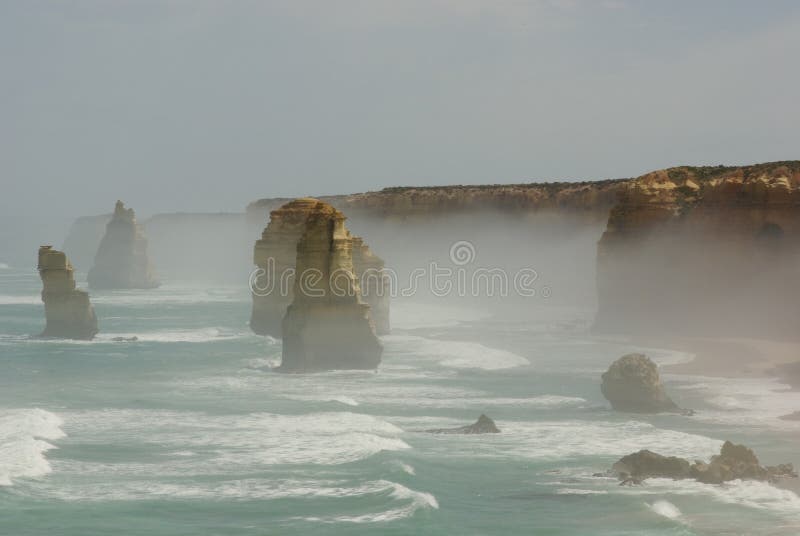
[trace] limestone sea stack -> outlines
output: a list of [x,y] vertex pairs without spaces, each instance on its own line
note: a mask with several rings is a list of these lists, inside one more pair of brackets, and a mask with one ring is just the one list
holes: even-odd
[[[294,300],[294,278],[299,242],[304,235],[309,218],[327,204],[314,198],[299,198],[286,203],[270,213],[270,220],[260,239],[255,243],[253,261],[259,269],[251,283],[253,302],[250,326],[255,333],[278,338],[282,336],[282,322],[288,307]],[[382,272],[384,265],[383,260],[372,252],[361,238],[347,234],[352,241],[352,260],[354,273],[359,281],[364,283],[362,298],[371,308],[371,316],[378,334],[389,333],[389,282]]]
[[657,365],[645,355],[633,353],[624,356],[615,361],[602,376],[601,390],[606,399],[610,402],[614,410],[623,412],[642,413],[677,412],[682,411],[667,395],[659,375]]
[[113,215],[106,227],[106,231],[99,245],[93,266],[88,273],[88,284],[91,289],[146,289],[158,287],[160,283],[155,276],[147,253],[147,240],[136,220],[133,209],[126,209],[122,201],[117,201]]
[[282,321],[283,349],[282,361],[279,370],[287,372],[333,370],[338,369],[375,369],[380,362],[382,347],[377,337],[370,316],[370,306],[362,301],[359,283],[354,271],[353,260],[353,238],[344,225],[345,215],[326,203],[310,199],[301,200],[308,208],[303,232],[297,245],[293,298]]
[[96,316],[87,292],[76,288],[74,276],[74,269],[64,253],[53,249],[50,245],[40,247],[38,254],[38,270],[43,284],[42,299],[45,306],[46,326],[41,336],[46,337],[88,340],[92,339],[98,331]]

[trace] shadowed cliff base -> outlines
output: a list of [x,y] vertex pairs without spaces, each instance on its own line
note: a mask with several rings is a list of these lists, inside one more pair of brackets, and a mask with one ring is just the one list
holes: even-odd
[[595,328],[598,332],[649,335],[731,336],[797,340],[796,320],[800,315],[800,287],[795,283],[800,264],[800,161],[787,161],[740,167],[681,167],[652,172],[625,184],[598,247],[597,284],[599,307]]

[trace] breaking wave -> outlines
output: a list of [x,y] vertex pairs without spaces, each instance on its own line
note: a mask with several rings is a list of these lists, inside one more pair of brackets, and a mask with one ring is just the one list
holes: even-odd
[[39,477],[50,473],[52,469],[45,456],[46,451],[57,447],[46,441],[66,437],[62,429],[62,420],[55,414],[39,409],[12,409],[8,410],[0,410],[0,486],[11,486],[16,479],[23,478]]

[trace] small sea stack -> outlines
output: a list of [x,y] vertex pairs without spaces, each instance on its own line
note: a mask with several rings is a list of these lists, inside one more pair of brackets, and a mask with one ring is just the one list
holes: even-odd
[[283,350],[280,372],[296,372],[347,369],[375,369],[379,364],[383,348],[376,334],[370,315],[370,306],[362,301],[360,288],[353,266],[353,239],[344,224],[345,216],[331,205],[315,200],[302,200],[310,204],[303,232],[296,249],[296,273],[293,290],[293,301],[288,307],[282,322]]
[[141,228],[137,223],[133,209],[126,209],[122,201],[117,200],[112,218],[106,225],[106,231],[99,245],[93,266],[88,273],[88,284],[91,289],[148,289],[158,287],[160,283],[155,276],[147,253],[147,240]]
[[602,376],[601,390],[606,399],[611,403],[613,409],[620,412],[641,413],[658,413],[663,412],[692,413],[682,409],[670,399],[665,390],[660,378],[657,365],[644,354],[631,353],[624,356],[615,361]]
[[484,414],[481,414],[476,422],[470,425],[452,428],[436,429],[425,430],[429,433],[440,434],[464,434],[468,435],[479,434],[500,433],[500,429],[498,429],[493,420]]
[[42,299],[45,306],[46,326],[41,335],[43,337],[91,340],[98,332],[96,316],[86,291],[77,289],[74,277],[74,269],[63,252],[55,250],[50,245],[40,246],[38,254],[38,270],[43,284]]
[[[294,280],[298,251],[298,244],[306,231],[308,219],[319,211],[321,206],[332,206],[314,198],[297,198],[270,212],[270,221],[254,247],[253,260],[258,270],[251,282],[253,302],[250,325],[254,333],[280,338],[283,332],[282,323],[288,307],[294,300]],[[389,281],[383,272],[385,262],[372,252],[361,238],[348,234],[350,240],[353,272],[362,287],[361,298],[371,307],[370,316],[377,334],[389,333],[389,306],[390,294]]]

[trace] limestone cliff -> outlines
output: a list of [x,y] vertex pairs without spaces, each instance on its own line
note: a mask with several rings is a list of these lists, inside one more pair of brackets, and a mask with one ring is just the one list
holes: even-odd
[[45,306],[46,326],[41,336],[46,337],[65,338],[90,340],[98,331],[96,317],[87,292],[76,288],[74,277],[74,269],[63,252],[52,249],[52,246],[40,246],[38,254],[38,270],[43,284],[42,299]]
[[126,209],[121,201],[117,201],[113,215],[106,227],[106,232],[98,247],[94,265],[88,274],[89,287],[95,289],[142,289],[158,287],[159,283],[153,273],[147,253],[147,240],[136,221],[133,209]]
[[329,205],[312,199],[303,199],[298,201],[307,207],[304,229],[296,248],[296,273],[293,296],[282,323],[283,347],[281,370],[286,372],[343,369],[375,369],[380,362],[382,347],[375,333],[370,316],[370,306],[361,301],[361,292],[353,264],[353,239],[344,224],[345,216]]
[[775,337],[797,337],[796,323],[800,313],[800,288],[796,283],[800,260],[800,162],[788,161],[741,167],[679,167],[649,173],[623,186],[617,204],[611,212],[606,230],[599,243],[597,280],[599,307],[596,329],[608,332],[678,334],[728,334]]
[[[306,231],[310,218],[329,205],[312,198],[301,198],[289,202],[271,212],[269,223],[254,247],[254,264],[262,270],[253,282],[253,306],[250,324],[253,331],[259,334],[280,337],[282,333],[282,322],[287,308],[294,299],[294,276],[298,254],[298,244]],[[372,307],[371,315],[378,333],[389,333],[389,294],[386,281],[380,272],[384,266],[383,261],[371,252],[359,237],[350,237],[354,274],[367,285],[364,295],[365,302]]]
[[[522,213],[553,210],[564,210],[582,214],[588,220],[595,219],[606,220],[610,209],[616,201],[617,192],[628,179],[611,180],[493,185],[463,185],[420,187],[394,187],[372,192],[322,197],[318,198],[353,217],[369,216],[395,220],[426,219],[450,216],[455,214],[494,211],[504,213]],[[284,203],[285,199],[272,199],[266,198],[250,203],[247,208],[248,220],[255,222],[263,221],[273,209]]]

